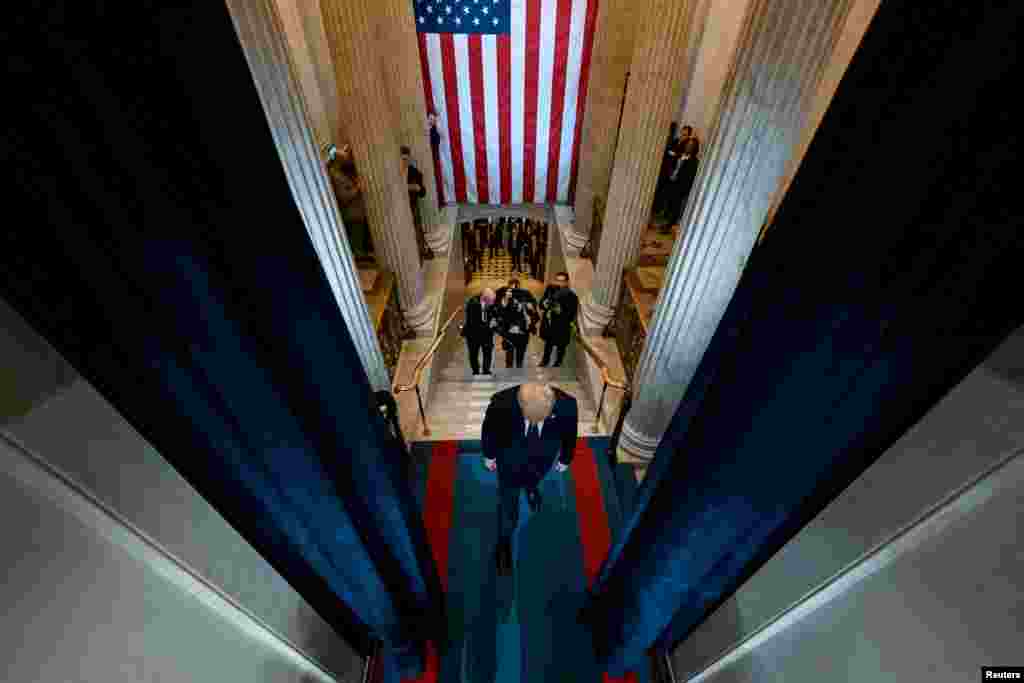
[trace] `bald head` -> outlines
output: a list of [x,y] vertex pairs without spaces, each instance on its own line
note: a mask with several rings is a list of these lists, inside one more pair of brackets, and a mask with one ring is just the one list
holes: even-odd
[[481,292],[480,296],[482,301],[489,305],[494,303],[496,296],[495,291],[490,288],[484,288]]
[[538,383],[527,383],[520,386],[517,395],[524,417],[531,422],[539,423],[546,419],[551,413],[555,399],[554,389],[549,385]]

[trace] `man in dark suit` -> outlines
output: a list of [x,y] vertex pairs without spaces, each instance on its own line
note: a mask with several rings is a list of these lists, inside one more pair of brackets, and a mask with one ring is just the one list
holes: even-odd
[[693,186],[699,165],[699,140],[695,137],[690,137],[683,144],[681,153],[676,162],[668,184],[668,214],[671,224],[678,224],[685,209],[687,200]]
[[411,151],[409,147],[403,145],[400,149],[401,156],[400,165],[400,171],[407,181],[410,206],[417,238],[418,247],[420,251],[421,260],[434,258],[433,252],[425,240],[425,227],[422,222],[422,217],[419,206],[419,200],[423,199],[426,195],[425,185],[422,173],[414,166],[411,160]]
[[511,539],[518,523],[520,494],[525,492],[531,510],[538,510],[542,502],[538,487],[553,465],[560,474],[568,468],[574,455],[578,429],[578,409],[576,399],[557,388],[544,384],[530,383],[500,391],[493,396],[485,413],[481,439],[484,465],[491,471],[497,471],[499,487],[498,515],[499,519],[499,539],[496,557],[499,574],[509,574],[512,566]]
[[537,223],[534,227],[534,233],[531,241],[532,247],[532,257],[530,261],[530,274],[533,279],[540,279],[541,266],[546,256],[547,235],[548,227],[547,223]]
[[520,253],[521,255],[519,272],[525,273],[529,273],[531,269],[531,264],[534,258],[535,250],[535,239],[536,227],[531,219],[526,219],[520,242]]
[[483,375],[491,375],[491,366],[493,354],[493,335],[500,322],[499,313],[495,305],[495,292],[489,288],[485,288],[479,295],[471,297],[465,304],[465,319],[462,327],[461,334],[466,340],[472,374],[477,375],[481,374],[478,353],[483,351]]
[[516,221],[511,224],[508,242],[509,253],[512,261],[512,272],[515,273],[521,272],[521,264],[522,250],[524,242],[524,227],[521,221],[513,219]]
[[467,266],[470,271],[475,271],[479,270],[479,264],[477,260],[478,251],[476,244],[476,231],[473,226],[468,222],[462,224],[462,232],[463,256],[467,263]]
[[548,286],[539,305],[542,317],[540,328],[540,336],[546,342],[540,367],[546,367],[551,359],[552,351],[558,349],[553,367],[559,367],[563,360],[566,348],[571,340],[572,324],[576,319],[579,305],[577,296],[569,287],[569,277],[567,272],[563,271],[556,274],[552,285]]
[[496,258],[497,253],[501,251],[504,237],[503,233],[504,227],[504,218],[499,218],[497,222],[491,225],[491,232],[489,240],[489,255],[491,259]]

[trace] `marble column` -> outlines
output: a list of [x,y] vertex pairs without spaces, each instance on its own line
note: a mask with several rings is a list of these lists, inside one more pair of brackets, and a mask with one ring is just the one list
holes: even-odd
[[286,40],[281,19],[271,0],[228,0],[227,4],[261,100],[291,191],[372,387],[376,390],[390,389],[390,381],[376,334],[368,314],[368,309],[333,191],[324,169]]
[[619,299],[623,269],[633,257],[643,231],[648,224],[670,122],[678,107],[683,77],[683,65],[687,51],[687,35],[694,1],[649,0],[649,5],[636,38],[624,111],[615,153],[599,251],[591,292],[582,303],[584,322],[590,332],[602,329],[614,315]]
[[617,133],[622,102],[638,24],[650,0],[602,0],[599,4],[590,70],[575,193],[575,218],[573,229],[566,234],[570,247],[577,251],[587,243],[592,226],[594,196],[607,196],[616,146],[614,143]]
[[682,223],[683,234],[670,259],[649,334],[634,377],[634,404],[623,429],[622,447],[629,455],[650,458],[674,414],[732,296],[768,210],[770,201],[802,131],[822,74],[834,48],[849,9],[850,0],[753,0],[744,20],[739,47]]
[[409,146],[416,165],[423,175],[426,196],[418,203],[425,233],[429,235],[436,231],[441,220],[427,121],[427,110],[414,13],[410,0],[383,0],[386,21],[386,29],[389,33],[387,43],[389,50],[385,57],[393,107],[397,121],[399,144]]
[[392,55],[381,55],[382,45],[374,40],[381,10],[378,5],[362,0],[323,0],[322,7],[325,28],[336,71],[340,115],[350,136],[353,155],[361,180],[365,183],[363,191],[369,225],[378,259],[395,274],[399,289],[400,304],[408,325],[419,335],[432,335],[433,301],[426,295],[406,183],[399,170],[399,144],[392,116],[387,113],[393,110],[386,88],[381,87],[382,59]]

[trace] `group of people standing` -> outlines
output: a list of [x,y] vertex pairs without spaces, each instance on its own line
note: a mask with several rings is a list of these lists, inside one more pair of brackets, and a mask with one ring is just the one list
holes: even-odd
[[682,127],[677,137],[675,121],[670,126],[669,139],[664,153],[654,201],[654,217],[666,217],[670,225],[679,223],[698,170],[700,145],[692,127],[688,125]]
[[558,273],[547,287],[539,303],[530,291],[521,287],[518,279],[512,277],[507,285],[496,290],[484,288],[480,294],[472,297],[465,303],[465,316],[461,334],[466,340],[472,375],[491,375],[491,368],[495,333],[502,339],[507,368],[522,368],[530,336],[538,333],[545,344],[540,368],[548,366],[554,354],[553,368],[561,365],[572,334],[572,324],[576,319],[579,305],[577,296],[569,287],[569,275],[564,271]]
[[[367,182],[358,172],[349,145],[344,145],[327,165],[328,173],[352,249],[356,258],[368,258],[375,252],[368,223],[364,194]],[[431,259],[435,256],[426,242],[419,203],[427,194],[423,176],[412,161],[410,148],[403,145],[400,149],[400,173],[406,180],[411,211],[421,259]]]
[[542,279],[544,258],[547,246],[548,223],[517,217],[499,217],[495,221],[485,218],[478,218],[471,224],[463,223],[461,227],[464,253],[470,270],[476,271],[480,269],[484,252],[488,252],[491,259],[506,252],[512,259],[512,272],[526,274],[535,279]]

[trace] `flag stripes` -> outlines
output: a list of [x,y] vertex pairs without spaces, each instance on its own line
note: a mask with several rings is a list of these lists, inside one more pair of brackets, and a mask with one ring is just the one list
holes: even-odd
[[[446,0],[411,0],[422,18],[444,16],[447,21],[442,29],[419,22],[420,53],[427,107],[437,114],[441,138],[437,162],[439,195],[449,202],[494,203],[571,202],[578,170],[579,149],[598,0]],[[482,8],[493,2],[494,26],[501,11],[508,13],[500,31],[489,32]],[[484,19],[483,24],[470,25],[472,17]],[[465,18],[457,28],[455,18]]]

